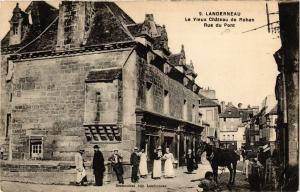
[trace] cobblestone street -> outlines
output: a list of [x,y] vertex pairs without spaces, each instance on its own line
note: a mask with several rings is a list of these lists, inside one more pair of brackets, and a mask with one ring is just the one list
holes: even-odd
[[[180,167],[177,171],[177,176],[172,179],[167,179],[163,178],[159,180],[154,180],[149,177],[146,179],[140,179],[140,182],[133,187],[133,185],[130,181],[130,179],[125,179],[125,185],[121,187],[116,185],[116,182],[106,185],[102,187],[89,186],[85,187],[81,186],[61,185],[46,185],[30,184],[11,182],[1,182],[1,188],[3,192],[38,192],[42,191],[53,192],[84,192],[103,191],[107,192],[116,191],[116,190],[125,192],[144,191],[159,191],[174,192],[172,191],[185,192],[197,192],[197,188],[200,192],[202,190],[196,186],[200,183],[198,181],[192,183],[191,180],[203,178],[206,171],[211,170],[210,166],[207,161],[203,164],[199,164],[199,169],[192,174],[186,174],[186,167]],[[236,178],[236,185],[231,191],[249,191],[249,184],[244,180],[245,176],[241,172],[241,162],[239,162],[238,167]],[[226,170],[222,173],[221,169],[219,172],[219,179],[220,189],[223,191],[229,191],[226,186],[229,176],[228,170]]]

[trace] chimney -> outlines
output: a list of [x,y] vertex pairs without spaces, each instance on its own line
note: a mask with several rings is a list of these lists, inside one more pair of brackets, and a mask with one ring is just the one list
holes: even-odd
[[181,52],[180,63],[178,64],[182,65],[185,65],[186,64],[186,60],[184,46],[182,43],[181,48],[180,54]]
[[86,43],[87,38],[91,23],[95,14],[94,7],[94,2],[66,1],[62,1],[59,6],[59,17],[57,37],[57,50],[62,50],[67,49],[78,48]]
[[220,102],[221,106],[221,113],[224,112],[225,108],[225,102],[223,101]]
[[238,103],[238,108],[241,109],[242,107],[242,103]]
[[153,14],[145,14],[145,19],[143,24],[141,33],[149,35],[150,37],[154,37],[159,35],[158,32],[157,27],[156,29],[156,25],[155,23]]

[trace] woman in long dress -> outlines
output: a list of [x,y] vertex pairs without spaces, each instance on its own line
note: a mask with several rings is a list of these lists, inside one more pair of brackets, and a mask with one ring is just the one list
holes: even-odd
[[155,179],[160,179],[161,177],[161,162],[162,154],[161,147],[158,147],[157,151],[155,148],[154,153],[154,160],[153,167],[152,178]]
[[139,167],[140,175],[142,178],[146,177],[148,173],[147,164],[147,156],[143,148],[141,151],[140,158],[140,162]]
[[164,174],[165,172],[164,176],[167,178],[171,178],[175,177],[174,169],[173,167],[174,157],[172,153],[170,153],[169,148],[166,148],[166,152],[163,157],[164,161],[165,159]]

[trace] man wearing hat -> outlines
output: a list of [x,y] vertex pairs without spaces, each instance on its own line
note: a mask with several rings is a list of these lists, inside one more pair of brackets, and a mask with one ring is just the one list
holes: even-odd
[[113,153],[109,158],[108,160],[111,162],[111,165],[117,177],[119,184],[124,184],[123,173],[124,173],[123,169],[122,162],[123,157],[119,154],[118,155],[118,151],[116,148],[113,152]]
[[79,185],[87,186],[87,177],[85,169],[83,157],[82,156],[84,152],[84,149],[82,148],[80,148],[78,152],[77,154],[76,152],[75,158],[76,172],[77,170],[76,184]]
[[135,146],[134,151],[131,155],[130,160],[130,162],[132,166],[132,174],[131,179],[132,183],[134,183],[138,182],[139,179],[138,174],[140,159],[138,152],[138,148],[136,147]]
[[93,168],[93,172],[95,176],[95,185],[98,186],[102,186],[103,184],[103,176],[105,171],[104,160],[102,152],[99,150],[99,146],[97,145],[95,145],[94,148],[94,154],[92,168]]

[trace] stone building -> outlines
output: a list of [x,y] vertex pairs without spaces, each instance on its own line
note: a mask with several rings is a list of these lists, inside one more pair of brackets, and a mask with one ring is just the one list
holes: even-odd
[[[222,111],[220,115],[219,114],[220,128],[219,137],[220,141],[220,145],[226,148],[232,147],[235,149],[240,149],[241,147],[246,145],[247,141],[247,135],[249,135],[250,125],[252,125],[251,122],[252,117],[258,112],[258,107],[256,106],[252,106],[252,108],[249,104],[246,108],[242,108],[242,104],[240,103],[239,102],[238,107],[234,106],[230,101],[226,106],[222,100],[221,105]],[[248,138],[254,139],[256,138],[248,136],[250,137]]]
[[[200,87],[195,83],[196,74],[192,63],[187,63],[183,45],[180,53],[172,54],[169,49],[166,27],[155,22],[152,14],[146,14],[145,19],[142,23],[135,23],[122,9],[112,2],[61,2],[58,10],[45,2],[34,1],[23,11],[16,4],[10,21],[11,29],[1,41],[1,144],[5,150],[5,158],[9,160],[18,160],[17,170],[12,161],[3,162],[1,175],[17,180],[18,176],[12,177],[10,170],[19,171],[18,166],[22,166],[22,172],[30,172],[31,166],[35,166],[35,177],[31,178],[31,182],[51,182],[56,183],[69,182],[67,175],[73,165],[74,153],[82,146],[86,151],[86,160],[91,161],[93,144],[99,144],[106,160],[113,150],[117,148],[124,157],[125,170],[131,151],[135,146],[146,149],[150,158],[154,149],[159,146],[168,147],[180,164],[185,162],[181,159],[189,147],[194,149],[200,139],[203,128],[199,108],[201,98],[199,94]],[[46,175],[48,170],[61,173],[47,181],[37,177],[38,173]]]
[[277,77],[275,91],[278,104],[278,146],[282,173],[280,173],[284,178],[285,183],[282,183],[282,189],[287,190],[298,190],[299,182],[299,107],[299,2],[293,1],[289,2],[279,2],[279,13],[280,35],[282,46],[274,55],[277,65],[279,73]]
[[204,125],[208,125],[210,126],[206,126],[204,130],[202,135],[207,135],[202,139],[205,141],[216,141],[218,140],[219,128],[219,115],[221,112],[221,107],[216,98],[214,90],[201,90],[200,93],[201,91],[200,97],[201,97],[199,105],[199,110],[202,116],[203,124]]
[[260,146],[262,146],[266,145],[270,146],[271,151],[272,153],[275,148],[276,135],[277,121],[277,106],[276,102],[275,95],[268,95],[264,100],[262,104],[262,107],[259,114],[259,121],[260,141]]

